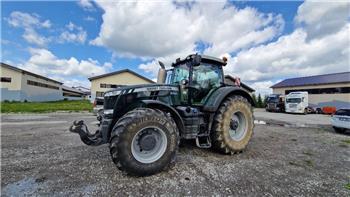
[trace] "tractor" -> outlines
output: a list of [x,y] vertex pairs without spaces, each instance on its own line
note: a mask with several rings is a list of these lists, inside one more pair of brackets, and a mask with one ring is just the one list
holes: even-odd
[[85,144],[94,146],[109,143],[110,154],[113,161],[118,168],[130,175],[137,176],[145,176],[152,175],[173,166],[180,140],[195,140],[197,146],[201,148],[213,148],[224,154],[233,154],[242,152],[246,147],[252,136],[254,127],[253,106],[253,101],[249,93],[242,88],[238,82],[233,85],[226,85],[224,80],[223,67],[228,63],[226,58],[221,59],[205,55],[193,54],[183,59],[179,58],[172,64],[172,68],[166,70],[164,64],[160,61],[157,83],[152,84],[125,86],[105,92],[103,114],[98,116],[99,128],[95,133],[91,133],[83,121],[74,121],[69,131],[79,134],[81,139]]

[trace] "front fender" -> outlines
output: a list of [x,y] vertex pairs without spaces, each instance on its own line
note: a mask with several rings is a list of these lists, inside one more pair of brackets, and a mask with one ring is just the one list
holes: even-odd
[[234,95],[238,95],[242,96],[248,100],[251,104],[253,107],[254,105],[254,103],[252,98],[248,92],[243,89],[239,87],[233,86],[224,86],[226,87],[222,87],[216,90],[211,94],[204,104],[203,109],[203,111],[214,112],[216,112],[219,107],[224,100],[225,99],[229,96]]
[[143,100],[140,102],[144,105],[141,106],[145,107],[157,109],[170,113],[174,120],[181,134],[182,133],[183,133],[185,129],[183,120],[182,119],[179,113],[171,106],[163,102],[156,100]]

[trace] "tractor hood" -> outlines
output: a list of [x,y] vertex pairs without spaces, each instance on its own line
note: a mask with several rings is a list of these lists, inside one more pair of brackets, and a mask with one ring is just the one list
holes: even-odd
[[106,97],[112,96],[116,96],[122,94],[126,94],[140,92],[147,92],[166,91],[173,91],[177,92],[179,91],[179,87],[177,85],[159,84],[143,84],[139,85],[131,85],[114,89],[109,91],[106,91],[104,95]]

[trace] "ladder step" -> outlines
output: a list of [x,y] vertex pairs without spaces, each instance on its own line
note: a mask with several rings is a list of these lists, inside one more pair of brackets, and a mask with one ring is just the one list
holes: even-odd
[[210,148],[211,146],[211,141],[209,136],[198,136],[196,139],[196,143],[197,147],[202,148]]

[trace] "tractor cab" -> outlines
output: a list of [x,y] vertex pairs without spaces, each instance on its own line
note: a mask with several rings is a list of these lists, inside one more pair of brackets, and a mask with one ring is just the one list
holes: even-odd
[[179,85],[180,89],[180,99],[182,104],[191,105],[202,105],[213,91],[220,87],[224,86],[224,76],[222,66],[226,66],[226,61],[216,58],[208,56],[201,55],[193,54],[195,55],[190,55],[186,58],[182,60],[178,58],[175,63],[172,64],[172,69],[168,70],[168,72],[163,71],[164,67],[161,66],[163,65],[160,61],[161,67],[159,73],[158,79],[158,83],[166,83],[170,85]]

